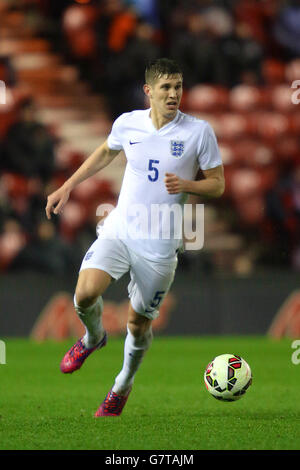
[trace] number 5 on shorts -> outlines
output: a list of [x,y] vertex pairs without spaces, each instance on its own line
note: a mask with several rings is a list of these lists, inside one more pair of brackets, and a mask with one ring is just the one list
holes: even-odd
[[165,291],[157,291],[150,305],[153,308],[155,308],[159,306],[163,298],[163,296],[165,293]]

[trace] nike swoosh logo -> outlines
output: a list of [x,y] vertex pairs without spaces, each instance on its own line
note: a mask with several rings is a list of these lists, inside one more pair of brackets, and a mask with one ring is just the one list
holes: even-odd
[[130,145],[133,145],[135,144],[142,143],[138,141],[134,142],[130,141],[130,143],[129,141]]

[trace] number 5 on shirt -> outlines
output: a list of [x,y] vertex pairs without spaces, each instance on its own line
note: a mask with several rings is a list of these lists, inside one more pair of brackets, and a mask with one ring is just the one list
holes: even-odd
[[156,166],[153,166],[159,163],[159,161],[158,160],[150,159],[149,162],[148,170],[152,172],[154,172],[154,174],[148,175],[148,179],[152,182],[155,182],[158,178],[159,174],[158,169]]

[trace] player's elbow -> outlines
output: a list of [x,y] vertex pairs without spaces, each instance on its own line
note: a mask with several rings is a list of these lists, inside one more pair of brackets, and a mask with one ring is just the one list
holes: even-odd
[[225,180],[223,179],[218,179],[215,188],[213,196],[216,198],[217,198],[221,197],[224,193],[225,189]]
[[225,181],[223,181],[223,182],[219,184],[216,197],[220,197],[224,194],[225,190]]

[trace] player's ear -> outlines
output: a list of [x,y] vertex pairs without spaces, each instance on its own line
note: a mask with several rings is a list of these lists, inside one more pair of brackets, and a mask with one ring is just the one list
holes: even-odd
[[144,87],[143,87],[145,95],[149,98],[152,98],[152,93],[151,86],[147,84],[144,84]]

